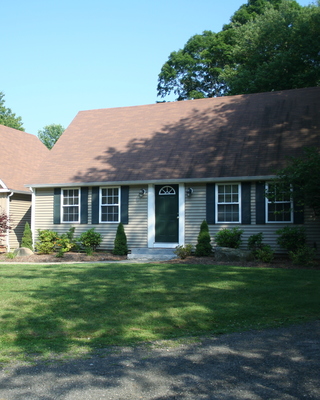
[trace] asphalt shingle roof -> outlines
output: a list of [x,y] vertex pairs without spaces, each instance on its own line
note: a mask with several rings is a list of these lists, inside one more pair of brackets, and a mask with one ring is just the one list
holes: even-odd
[[265,93],[155,104],[140,106],[83,111],[79,112],[53,148],[38,174],[27,183],[37,185],[46,184],[53,185],[76,183],[136,181],[147,181],[171,179],[193,179],[273,175],[278,168],[285,166],[287,157],[301,155],[304,147],[316,146],[320,149],[320,87]]
[[25,185],[34,173],[39,170],[44,157],[48,156],[49,151],[35,135],[29,134],[0,124],[0,141],[1,145],[0,154],[0,179],[8,189],[15,191],[20,191],[31,192]]

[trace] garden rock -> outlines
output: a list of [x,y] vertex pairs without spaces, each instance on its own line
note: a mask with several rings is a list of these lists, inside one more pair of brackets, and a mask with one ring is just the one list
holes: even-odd
[[215,260],[218,261],[224,261],[228,262],[237,261],[248,261],[252,260],[252,257],[251,252],[243,250],[231,248],[223,247],[215,247]]
[[17,256],[21,257],[33,255],[33,251],[28,248],[22,247],[21,248],[15,249],[13,253],[14,253],[15,256]]

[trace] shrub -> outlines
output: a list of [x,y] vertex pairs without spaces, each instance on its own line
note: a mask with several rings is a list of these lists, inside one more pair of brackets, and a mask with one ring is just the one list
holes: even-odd
[[212,251],[211,238],[209,232],[209,228],[207,222],[204,220],[201,224],[196,246],[195,253],[195,255],[199,257],[206,256],[210,256],[210,255]]
[[40,230],[39,228],[38,233],[38,240],[35,245],[36,249],[39,253],[45,254],[49,254],[54,252],[56,244],[56,242],[59,238],[59,236],[56,232],[49,230]]
[[294,265],[312,266],[314,261],[315,255],[315,250],[310,247],[306,245],[305,245],[303,246],[302,246],[294,252],[292,251],[289,252],[289,255]]
[[186,244],[185,246],[181,245],[176,247],[174,252],[179,258],[184,259],[191,255],[192,253],[193,248],[192,244]]
[[28,222],[26,222],[24,229],[24,230],[21,243],[21,247],[24,247],[29,249],[33,251],[32,230],[31,232],[30,226]]
[[248,239],[248,248],[255,256],[255,254],[257,250],[262,248],[263,246],[263,242],[262,244],[263,238],[263,234],[261,231],[260,233],[251,235]]
[[97,232],[95,232],[95,228],[92,228],[84,232],[80,235],[79,241],[84,248],[90,248],[94,251],[101,244],[102,238],[101,234]]
[[306,237],[305,230],[303,227],[291,227],[287,226],[285,227],[277,230],[276,233],[279,237],[278,236],[277,242],[281,247],[289,252],[295,252],[301,247],[305,246],[306,241]]
[[260,261],[267,263],[269,263],[273,260],[274,256],[274,253],[270,245],[264,244],[261,248],[257,248],[255,257]]
[[127,239],[124,228],[123,224],[120,222],[117,229],[116,236],[114,242],[114,247],[113,254],[116,255],[127,255],[128,251],[127,243]]
[[231,229],[226,228],[222,230],[215,234],[215,241],[217,245],[221,247],[238,248],[242,242],[241,235],[242,237],[243,230],[237,227],[235,227]]

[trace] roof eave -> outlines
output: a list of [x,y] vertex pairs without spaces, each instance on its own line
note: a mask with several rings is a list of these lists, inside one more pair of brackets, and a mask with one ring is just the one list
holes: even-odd
[[145,185],[149,184],[176,183],[184,183],[188,184],[197,183],[222,182],[237,182],[258,181],[274,179],[276,175],[268,175],[262,176],[247,176],[225,177],[198,178],[172,179],[162,179],[148,180],[126,181],[110,181],[88,182],[73,182],[65,183],[43,184],[28,184],[24,186],[37,189],[38,188],[68,187],[74,187],[85,186],[89,187],[93,186],[114,185],[120,186],[121,185]]

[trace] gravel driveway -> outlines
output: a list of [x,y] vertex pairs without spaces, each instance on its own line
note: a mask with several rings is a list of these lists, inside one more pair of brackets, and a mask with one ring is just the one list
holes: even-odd
[[132,348],[107,349],[100,357],[93,357],[82,360],[74,360],[62,363],[52,362],[48,364],[10,366],[0,371],[0,400],[84,400],[115,399],[190,400],[215,399],[219,400],[250,399],[272,399],[283,400],[320,399],[320,320],[297,326],[216,336],[204,339],[195,343],[174,346],[172,342],[164,342]]

